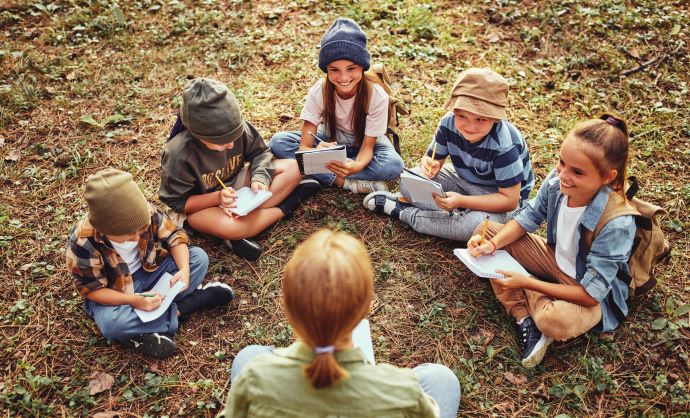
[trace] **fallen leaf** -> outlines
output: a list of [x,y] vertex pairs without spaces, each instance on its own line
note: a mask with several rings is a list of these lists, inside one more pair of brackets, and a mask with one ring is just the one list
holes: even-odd
[[199,344],[199,342],[197,341],[191,341],[190,339],[189,343],[191,346],[195,346]]
[[11,149],[5,157],[4,160],[10,162],[17,162],[20,160],[21,154],[19,150],[17,149]]
[[488,39],[488,41],[491,43],[495,43],[500,41],[500,37],[499,34],[495,33],[492,33]]
[[5,142],[5,140],[4,136],[0,135],[0,147],[4,146]]
[[100,412],[96,413],[91,417],[96,418],[113,418],[120,417],[119,413],[115,411],[106,411],[104,412]]
[[279,120],[282,122],[286,122],[289,121],[293,119],[293,116],[289,114],[282,114],[279,116]]
[[524,384],[528,382],[527,378],[524,374],[520,374],[519,378],[514,375],[510,372],[505,372],[504,375],[505,379],[511,383],[517,386],[523,385]]
[[114,379],[111,375],[101,371],[96,371],[91,374],[89,384],[89,394],[94,395],[110,389],[114,383]]
[[102,124],[95,120],[91,114],[86,114],[88,115],[85,115],[80,118],[80,122],[87,125],[97,127],[101,127],[102,129],[103,125]]

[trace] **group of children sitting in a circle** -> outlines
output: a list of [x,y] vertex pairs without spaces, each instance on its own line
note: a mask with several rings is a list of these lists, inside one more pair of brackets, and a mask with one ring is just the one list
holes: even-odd
[[[531,201],[528,197],[535,183],[527,143],[506,115],[508,82],[488,68],[462,71],[448,101],[448,108],[416,172],[441,184],[447,195],[434,195],[435,205],[412,203],[403,187],[398,194],[389,193],[386,182],[400,177],[404,163],[386,137],[388,97],[382,88],[365,77],[371,62],[365,33],[351,19],[337,19],[322,38],[318,64],[326,76],[309,90],[301,116],[302,132],[279,132],[266,145],[256,129],[242,117],[237,100],[224,84],[210,79],[196,78],[183,91],[181,113],[163,150],[159,198],[176,213],[170,217],[147,201],[129,173],[107,168],[87,178],[85,190],[88,213],[69,233],[66,262],[87,310],[106,339],[138,348],[144,354],[164,359],[172,354],[176,346],[170,338],[192,313],[229,303],[234,297],[231,287],[220,282],[202,284],[209,262],[203,249],[189,246],[183,223],[194,230],[223,239],[238,256],[255,261],[262,249],[250,239],[280,219],[291,217],[298,205],[324,186],[337,186],[355,193],[367,193],[363,203],[369,210],[396,218],[423,234],[467,242],[469,251],[478,258],[504,248],[534,276],[504,271],[505,279],[489,280],[496,296],[513,318],[525,368],[538,365],[552,340],[564,341],[589,331],[611,331],[620,324],[614,310],[627,314],[628,287],[616,275],[626,270],[636,228],[631,215],[618,217],[608,222],[587,251],[583,245],[579,227],[594,228],[611,193],[624,193],[628,152],[627,124],[611,114],[577,123],[565,136],[556,165]],[[368,254],[360,241],[344,233],[320,230],[298,246],[286,267],[281,284],[284,313],[298,339],[289,348],[250,346],[237,353],[231,369],[231,388],[224,415],[231,417],[412,416],[451,417],[456,415],[460,399],[459,381],[445,365],[425,364],[410,370],[383,364],[373,366],[352,343],[352,330],[368,314],[373,294],[373,272]],[[348,160],[328,163],[331,173],[302,177],[295,159],[296,150],[329,147],[345,144]],[[134,309],[150,311],[162,304],[161,294],[150,290],[166,272],[172,275],[171,284],[182,282],[185,287],[162,316],[143,323]],[[271,190],[272,197],[245,217],[234,215],[235,189]],[[477,232],[488,213],[492,217],[483,240]],[[546,220],[546,240],[532,233]]]

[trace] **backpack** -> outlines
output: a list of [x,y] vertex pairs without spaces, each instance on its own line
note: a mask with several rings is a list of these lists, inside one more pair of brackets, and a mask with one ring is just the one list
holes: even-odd
[[653,270],[655,265],[662,261],[668,261],[671,250],[670,245],[659,225],[659,217],[668,213],[662,208],[634,197],[639,189],[639,185],[635,177],[628,177],[630,186],[626,192],[627,202],[616,192],[610,192],[608,202],[596,226],[594,231],[584,230],[583,237],[586,249],[590,249],[593,242],[607,222],[616,217],[626,215],[634,215],[636,230],[630,257],[628,261],[630,272],[629,276],[620,269],[618,273],[618,278],[628,285],[630,296],[641,295],[656,286],[656,280],[653,276]]
[[[396,93],[391,86],[391,80],[382,63],[371,65],[371,68],[365,73],[368,77],[368,79],[382,87],[389,97],[388,113],[387,130],[386,134],[392,142],[397,153],[401,156],[400,141],[398,130],[399,124],[398,115],[409,115],[410,111],[404,107],[398,98],[396,98]],[[368,113],[372,93],[370,88],[367,103],[366,113]]]

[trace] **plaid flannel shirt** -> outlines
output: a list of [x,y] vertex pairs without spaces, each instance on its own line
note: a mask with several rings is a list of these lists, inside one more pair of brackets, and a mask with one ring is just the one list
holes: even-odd
[[[73,227],[68,238],[66,254],[67,268],[72,275],[76,286],[79,293],[84,296],[91,291],[107,287],[126,294],[134,294],[132,275],[126,263],[113,247],[105,235],[94,229],[86,216]],[[188,244],[189,240],[184,230],[179,228],[156,206],[149,204],[151,215],[151,222],[148,228],[139,236],[139,252],[141,256],[143,269],[150,272],[155,271],[163,260],[168,256],[170,248],[182,244]]]

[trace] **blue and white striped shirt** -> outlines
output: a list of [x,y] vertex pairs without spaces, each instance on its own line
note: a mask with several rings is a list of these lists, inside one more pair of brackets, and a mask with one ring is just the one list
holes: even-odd
[[434,138],[427,150],[427,155],[431,156],[435,140],[437,146],[435,159],[442,159],[450,155],[451,160],[458,175],[468,181],[476,184],[508,188],[521,183],[520,198],[527,201],[530,192],[535,183],[528,148],[524,139],[519,131],[510,123],[504,120],[496,122],[487,136],[479,141],[474,143],[468,142],[454,126],[454,113],[450,112],[441,119]]

